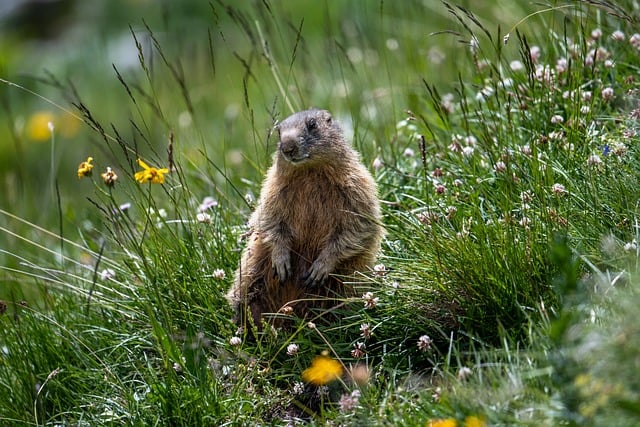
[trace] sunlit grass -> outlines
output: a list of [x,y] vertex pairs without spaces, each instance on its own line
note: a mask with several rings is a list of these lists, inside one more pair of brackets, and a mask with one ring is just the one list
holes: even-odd
[[[252,425],[308,423],[318,425],[633,425],[637,424],[640,388],[635,375],[638,240],[637,202],[640,198],[637,87],[639,37],[633,19],[639,12],[633,6],[564,4],[529,15],[521,9],[504,28],[466,9],[445,3],[434,7],[452,32],[427,38],[423,23],[430,11],[417,2],[406,7],[372,3],[356,17],[346,3],[323,12],[322,18],[267,1],[250,10],[213,2],[211,19],[216,31],[201,33],[192,41],[174,40],[146,23],[130,35],[138,55],[137,69],[110,68],[103,101],[100,85],[75,88],[47,76],[71,104],[63,110],[57,100],[47,104],[53,113],[33,113],[30,140],[43,137],[42,121],[47,119],[47,138],[64,127],[58,117],[82,121],[84,142],[70,147],[71,133],[51,143],[52,155],[32,152],[24,139],[18,145],[29,156],[3,176],[26,175],[25,189],[46,199],[39,208],[11,193],[3,198],[13,206],[1,209],[0,371],[0,418],[7,424]],[[387,232],[378,265],[358,282],[359,296],[344,300],[330,324],[290,316],[290,328],[238,331],[224,296],[234,277],[251,210],[276,143],[272,125],[294,109],[322,106],[333,111],[375,175],[383,204]],[[431,75],[427,59],[444,63],[449,77]]]

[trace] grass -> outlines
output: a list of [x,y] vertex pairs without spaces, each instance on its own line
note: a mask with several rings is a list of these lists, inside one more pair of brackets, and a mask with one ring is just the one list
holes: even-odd
[[[128,32],[138,62],[135,68],[94,62],[87,77],[65,79],[49,73],[40,82],[9,76],[2,93],[14,144],[7,152],[0,220],[0,278],[0,420],[6,425],[290,425],[636,425],[640,388],[635,375],[638,346],[638,255],[637,202],[640,198],[637,101],[638,9],[632,4],[560,2],[533,10],[509,2],[507,22],[491,21],[492,7],[476,10],[442,2],[429,11],[419,2],[404,5],[335,3],[312,11],[273,1],[245,9],[213,1],[204,27],[174,16],[163,24],[150,20]],[[294,110],[314,105],[332,110],[375,175],[383,204],[387,234],[376,270],[365,274],[360,297],[347,300],[329,325],[295,318],[291,330],[266,329],[252,340],[236,329],[225,296],[237,265],[248,218],[276,143],[271,126]],[[322,352],[339,363],[340,379],[323,386],[303,383],[302,374]],[[155,168],[169,168],[162,183],[135,183],[138,157]],[[43,132],[45,145],[34,144],[29,124],[53,121],[55,132]],[[20,109],[27,103],[53,111],[38,122]],[[93,175],[77,180],[75,166],[93,156]],[[119,175],[114,185],[107,187],[100,176],[109,166]],[[178,36],[191,23],[189,38]]]

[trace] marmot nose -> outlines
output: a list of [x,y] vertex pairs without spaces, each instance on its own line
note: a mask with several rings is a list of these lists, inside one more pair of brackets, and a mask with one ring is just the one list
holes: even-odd
[[297,151],[298,147],[297,145],[297,141],[296,141],[292,139],[282,139],[280,143],[280,149],[283,154],[288,157],[292,157]]

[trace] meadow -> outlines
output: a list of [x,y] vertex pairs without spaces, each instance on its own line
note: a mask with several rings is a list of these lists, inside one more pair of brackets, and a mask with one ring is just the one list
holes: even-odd
[[[24,34],[1,40],[0,85],[4,123],[0,131],[0,425],[233,425],[574,426],[636,426],[640,421],[640,323],[635,312],[639,302],[638,201],[640,197],[640,10],[635,1],[470,2],[290,2],[274,0],[235,5],[230,2],[162,2],[158,6],[125,0],[102,3],[99,16],[82,5],[72,30],[38,42]],[[328,108],[339,122],[377,181],[386,233],[376,267],[363,273],[356,298],[346,298],[327,323],[322,312],[306,318],[289,317],[293,327],[238,330],[225,297],[246,241],[247,222],[278,141],[273,126],[293,112],[311,107]]]

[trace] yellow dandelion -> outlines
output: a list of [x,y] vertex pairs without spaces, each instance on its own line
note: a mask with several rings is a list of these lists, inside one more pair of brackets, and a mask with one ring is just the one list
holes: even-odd
[[115,182],[118,178],[117,174],[110,168],[112,167],[107,167],[107,168],[106,172],[102,173],[101,176],[105,184],[106,185],[110,187],[114,185]]
[[144,170],[137,172],[134,176],[135,180],[139,183],[144,183],[149,182],[157,184],[164,184],[164,175],[170,172],[167,168],[158,169],[150,166],[140,159],[137,160],[139,165]]
[[451,418],[446,418],[448,419],[434,419],[427,422],[426,427],[455,427],[457,426],[457,422],[455,419]]
[[78,178],[82,178],[91,175],[93,167],[95,167],[90,163],[94,160],[93,159],[92,157],[88,157],[86,161],[81,162],[79,166],[77,172]]
[[49,140],[52,135],[53,125],[55,121],[55,117],[53,113],[46,111],[42,111],[34,114],[29,117],[26,126],[26,134],[31,140],[41,142]]
[[324,385],[337,379],[342,375],[342,367],[341,363],[325,355],[320,356],[316,356],[312,361],[311,366],[302,372],[302,379],[306,382],[316,385]]
[[486,423],[485,419],[477,416],[467,416],[464,421],[464,426],[467,427],[486,427],[487,423]]

